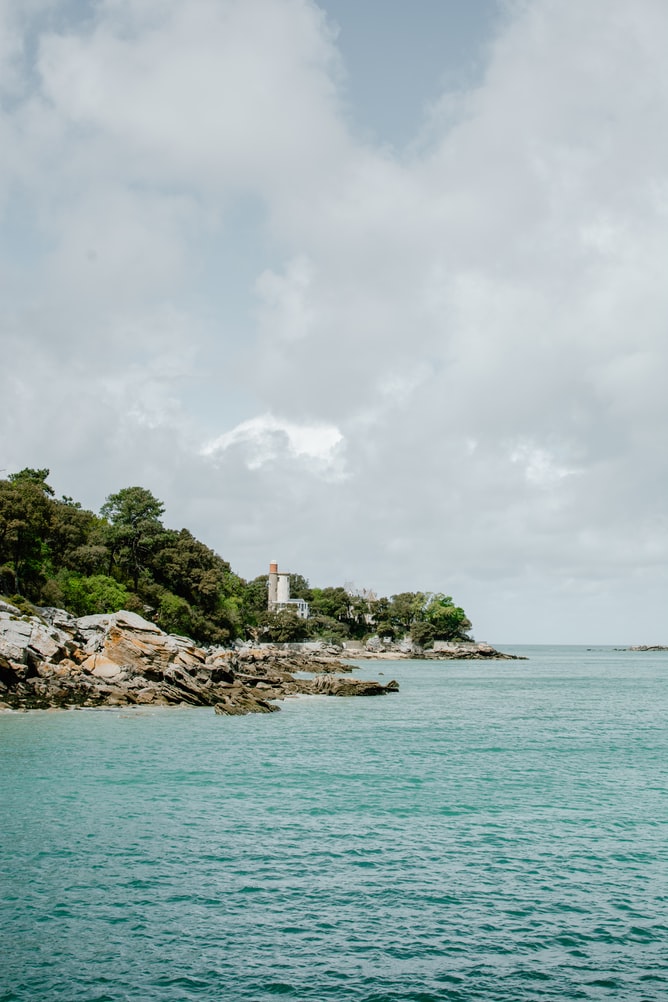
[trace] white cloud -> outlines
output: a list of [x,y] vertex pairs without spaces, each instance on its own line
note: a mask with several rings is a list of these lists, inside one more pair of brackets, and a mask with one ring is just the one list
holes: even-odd
[[269,413],[243,422],[236,427],[213,440],[202,448],[202,455],[214,457],[236,445],[247,445],[248,469],[255,470],[280,457],[282,451],[287,450],[292,456],[313,462],[316,470],[333,470],[338,467],[340,473],[340,457],[339,448],[343,442],[343,437],[337,427],[326,425],[302,425],[279,419]]
[[312,184],[314,171],[323,171],[344,137],[335,119],[336,90],[331,77],[338,55],[322,18],[306,0],[192,0],[188,3],[105,3],[92,31],[49,35],[42,39],[39,66],[46,96],[74,128],[92,130],[93,135],[109,145],[114,170],[130,170],[149,184],[190,180],[216,193],[229,184],[242,188],[259,183],[271,187],[292,184],[291,173],[302,183]]
[[[356,140],[348,130],[341,98],[341,62],[334,33],[317,4],[305,0],[104,0],[83,20],[56,28],[51,4],[2,6],[5,110],[0,120],[0,200],[6,231],[0,247],[0,332],[3,339],[3,466],[52,465],[68,494],[84,491],[84,500],[141,480],[245,574],[259,573],[274,553],[321,584],[350,580],[382,590],[425,587],[454,593],[489,638],[620,639],[622,598],[633,592],[636,621],[651,625],[665,595],[663,511],[668,479],[663,442],[668,405],[661,378],[667,367],[668,141],[659,127],[668,112],[667,7],[659,0],[587,0],[577,5],[535,0],[512,6],[477,89],[434,102],[429,131],[401,158]],[[233,219],[241,196],[259,206],[251,240]],[[248,287],[239,289],[227,263],[249,245]],[[579,609],[566,610],[569,588]]]
[[263,272],[256,281],[256,291],[262,305],[260,323],[268,339],[276,339],[280,341],[298,341],[310,335],[313,320],[313,311],[309,304],[309,293],[313,276],[313,269],[308,258],[300,257],[288,262],[285,275],[278,275],[270,270]]
[[537,487],[545,489],[554,487],[559,481],[576,473],[575,469],[561,465],[547,449],[533,446],[530,442],[519,442],[511,451],[510,456],[511,462],[519,464],[523,469],[526,480]]

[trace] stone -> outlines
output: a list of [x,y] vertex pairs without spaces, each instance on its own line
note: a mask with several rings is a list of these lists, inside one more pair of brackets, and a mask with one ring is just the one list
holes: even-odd
[[97,678],[106,679],[117,679],[121,677],[125,677],[125,673],[121,667],[115,662],[107,657],[103,654],[94,654],[81,665],[82,670],[88,672]]
[[120,627],[136,631],[146,632],[165,636],[162,630],[155,624],[130,611],[122,610],[114,614],[113,618],[116,625]]
[[105,637],[102,649],[106,656],[120,665],[131,666],[140,670],[149,663],[154,667],[164,667],[170,663],[174,652],[169,649],[166,635],[155,634],[146,636],[143,630],[138,636],[133,631],[121,629],[116,625],[110,625]]
[[11,617],[9,618],[0,620],[0,636],[9,637],[11,642],[17,642],[11,639],[12,637],[30,637],[33,630],[33,624],[29,621]]
[[32,631],[27,649],[30,656],[45,660],[60,661],[64,654],[69,637],[60,634],[56,631],[47,631],[47,628],[37,627]]
[[228,695],[224,695],[214,706],[215,713],[219,715],[245,715],[249,713],[271,713],[279,710],[279,707],[262,699],[257,698],[245,691]]
[[118,706],[132,704],[214,706],[219,715],[274,712],[280,708],[270,701],[302,692],[318,691],[334,695],[370,695],[393,690],[378,683],[342,679],[314,688],[315,679],[295,678],[295,674],[307,673],[331,679],[334,671],[349,672],[353,668],[337,660],[337,650],[315,645],[297,650],[279,645],[233,650],[199,648],[190,638],[164,634],[159,628],[131,612],[75,618],[59,609],[44,609],[45,616],[21,617],[6,602],[0,612],[0,691],[3,705],[12,708],[43,708],[67,706]]
[[90,631],[99,632],[105,630],[109,625],[112,620],[112,614],[97,614],[78,618],[75,621],[75,625],[78,632],[86,633]]
[[344,679],[334,675],[318,675],[310,684],[309,691],[315,694],[320,694],[338,696],[360,696],[379,695],[398,691],[399,687],[397,682],[393,680],[385,685],[379,682],[354,679]]

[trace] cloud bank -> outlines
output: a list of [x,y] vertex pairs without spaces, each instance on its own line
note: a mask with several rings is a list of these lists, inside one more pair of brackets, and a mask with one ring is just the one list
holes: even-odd
[[108,0],[83,8],[42,0],[5,0],[0,17],[0,292],[2,467],[50,466],[55,487],[97,509],[108,493],[139,482],[164,500],[168,524],[187,525],[250,578],[274,556],[320,585],[351,582],[387,593],[417,587],[451,592],[467,609],[479,637],[495,641],[664,642],[667,550],[665,449],[668,286],[663,277],[668,248],[668,140],[661,126],[668,111],[668,8],[659,0],[586,0],[578,4],[534,0],[508,5],[477,88],[432,96],[410,147],[399,151],[358,138],[346,110],[345,69],[333,18],[310,0]]

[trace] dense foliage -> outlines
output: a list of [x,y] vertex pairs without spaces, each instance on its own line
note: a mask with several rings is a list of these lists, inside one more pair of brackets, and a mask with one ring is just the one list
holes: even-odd
[[336,641],[365,638],[375,633],[394,640],[408,634],[425,647],[436,639],[453,640],[466,638],[471,625],[464,612],[448,595],[406,592],[382,599],[369,592],[354,594],[342,587],[311,588],[307,580],[299,574],[291,575],[291,596],[309,601],[311,616],[305,621],[289,609],[271,613],[267,611],[267,574],[247,582],[232,572],[229,564],[185,529],[178,531],[163,527],[164,506],[147,489],[133,485],[109,496],[97,516],[69,497],[57,499],[48,481],[49,469],[26,469],[0,480],[0,593],[17,601],[63,608],[78,616],[129,609],[155,621],[165,631],[188,635],[203,643],[224,643],[240,636],[280,642],[320,638]]

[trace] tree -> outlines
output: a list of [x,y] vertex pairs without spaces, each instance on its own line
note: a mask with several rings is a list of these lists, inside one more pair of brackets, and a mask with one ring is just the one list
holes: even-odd
[[257,625],[259,619],[268,609],[268,575],[263,574],[243,584],[241,596],[244,619],[250,625]]
[[276,643],[297,642],[307,639],[309,633],[308,620],[303,619],[290,609],[283,609],[276,612],[265,612],[261,618],[261,623],[264,628],[262,638]]
[[307,622],[309,634],[311,638],[334,643],[340,643],[350,637],[350,631],[347,625],[329,617],[318,614],[309,617]]
[[462,608],[454,605],[452,598],[441,593],[437,593],[430,596],[424,610],[424,619],[434,627],[434,639],[447,640],[468,639],[467,631],[471,629],[471,623]]
[[350,635],[358,639],[363,637],[369,633],[370,626],[373,618],[371,612],[371,601],[367,596],[358,594],[349,594],[349,607],[348,614],[349,618],[348,622]]
[[[124,586],[110,577],[103,575],[83,576],[76,573],[64,571],[52,584],[56,584],[61,588],[62,602],[68,610],[78,616],[114,612],[128,607],[129,594]],[[47,595],[53,593],[48,589]]]
[[17,484],[32,484],[38,487],[41,492],[52,497],[55,493],[52,487],[46,483],[46,478],[50,475],[50,470],[45,468],[37,470],[32,468],[26,468],[16,473],[9,475],[8,479],[10,483]]
[[208,613],[215,612],[226,592],[226,584],[231,576],[230,565],[204,544],[199,541],[186,528],[178,531],[164,529],[159,550],[149,560],[150,567],[158,581],[175,593]]
[[388,612],[389,619],[398,635],[410,633],[413,623],[422,618],[422,613],[426,597],[424,593],[418,592],[406,592],[392,595]]
[[311,592],[311,611],[339,622],[348,624],[350,619],[350,597],[346,589],[341,586],[336,587],[314,588]]
[[78,572],[85,576],[99,574],[108,566],[109,552],[104,543],[106,524],[102,519],[66,498],[53,502],[48,542],[52,573],[56,573],[63,568]]
[[411,628],[411,638],[415,644],[423,648],[427,648],[433,646],[436,633],[434,626],[430,623],[423,621],[416,621]]
[[109,567],[111,572],[115,563],[128,573],[132,580],[134,590],[137,592],[140,574],[145,567],[149,556],[156,548],[165,532],[160,519],[164,512],[164,506],[149,490],[137,486],[127,488],[109,496],[101,509],[101,515],[111,523],[107,532],[107,543],[110,555]]
[[290,597],[303,599],[310,603],[312,595],[308,580],[300,574],[289,574],[290,590]]
[[45,578],[44,563],[49,551],[46,542],[53,514],[53,489],[45,482],[49,474],[49,469],[37,470],[27,468],[0,481],[0,562],[3,581],[9,583],[17,594],[26,594],[32,598],[36,598],[41,584]]
[[166,591],[161,596],[158,613],[158,624],[165,632],[190,636],[193,632],[192,611],[186,600]]

